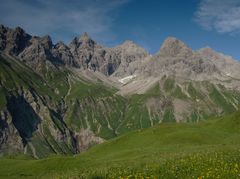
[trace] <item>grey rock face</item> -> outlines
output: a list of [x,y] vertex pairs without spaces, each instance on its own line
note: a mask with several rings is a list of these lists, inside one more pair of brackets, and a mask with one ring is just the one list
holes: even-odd
[[136,70],[132,67],[128,71],[129,64],[135,61],[142,60],[148,55],[146,51],[132,42],[131,41],[127,41],[121,45],[111,48],[105,48],[98,44],[94,41],[85,33],[80,38],[76,38],[70,43],[69,47],[74,59],[77,64],[76,66],[83,69],[89,69],[95,71],[99,71],[108,76],[113,74],[117,76],[122,75],[126,75],[126,71],[129,74]]
[[[159,52],[139,66],[137,72],[134,73],[134,79],[127,83],[123,85],[120,89],[120,94],[125,94],[144,93],[149,89],[158,81],[167,76],[176,78],[177,81],[186,81],[190,80],[193,81],[210,81],[214,83],[219,83],[224,85],[225,87],[233,89],[239,89],[239,82],[233,81],[233,77],[236,79],[240,77],[239,70],[240,72],[239,64],[237,61],[235,64],[233,60],[218,54],[215,52],[211,52],[203,50],[195,52],[182,42],[174,38],[167,38],[163,44]],[[222,81],[229,81],[228,85]]]
[[145,50],[137,45],[131,41],[125,41],[124,43],[120,45],[109,50],[107,54],[107,59],[111,59],[111,61],[114,61],[118,66],[118,67],[114,73],[113,75],[116,76],[122,77],[134,74],[138,69],[139,66],[142,61],[146,59],[149,55]]
[[[49,36],[45,36],[41,38],[39,37],[32,37],[30,41],[30,45],[21,52],[21,53],[17,56],[21,58],[19,59],[23,61],[29,66],[37,71],[40,71],[42,67],[43,68],[50,63],[53,63],[54,65],[54,61],[51,61],[54,59],[51,51],[53,46],[51,38]],[[48,61],[49,63],[46,62]]]
[[[41,154],[41,151],[36,150],[34,146],[36,146],[42,142],[42,144],[49,153],[54,152],[60,152],[66,153],[74,149],[74,142],[75,140],[70,131],[60,117],[56,115],[56,106],[52,103],[43,97],[38,95],[34,90],[29,91],[28,89],[20,88],[12,94],[8,96],[6,108],[0,111],[0,152],[5,153],[9,152],[14,153],[32,153],[34,157],[38,158]],[[47,143],[45,143],[46,136],[51,136],[54,141],[58,143],[63,143],[70,148],[69,149],[61,148],[60,151],[49,148]],[[57,118],[62,125],[61,131],[55,124],[50,118],[54,115],[56,120]],[[46,133],[46,125],[48,129]]]
[[182,42],[181,41],[174,38],[167,38],[162,46],[160,50],[145,67],[143,71],[147,74],[151,76],[161,76],[165,75],[169,76],[169,75],[182,77],[188,79],[194,79],[199,78],[203,79],[206,75],[212,75],[215,73],[219,73],[219,71],[215,65],[210,61],[208,60],[204,60],[204,58],[200,55],[194,52]]
[[165,57],[180,57],[185,58],[192,55],[193,52],[192,51],[188,46],[181,41],[173,37],[170,37],[166,39],[161,47],[160,52],[157,54]]
[[54,46],[52,50],[53,58],[54,58],[56,63],[59,63],[59,65],[65,65],[69,67],[77,67],[77,63],[76,63],[72,54],[68,46],[66,46],[63,42],[59,42],[55,45]]
[[72,54],[74,58],[78,68],[86,69],[90,69],[94,71],[98,70],[99,71],[101,65],[104,63],[105,59],[104,60],[105,51],[104,49],[89,37],[87,33],[85,33],[79,38],[74,38],[72,42],[70,43],[69,47]]
[[210,61],[219,69],[221,69],[222,73],[226,75],[227,76],[235,78],[240,79],[240,63],[233,59],[232,57],[224,55],[224,54],[219,53],[208,47],[204,48],[203,48],[197,51],[197,53],[201,55],[203,59]]
[[[11,116],[7,110],[3,110],[1,111],[0,112],[0,153],[7,153],[11,154],[13,153],[17,153],[23,150],[23,145],[22,140],[17,130],[12,122],[11,117]],[[10,149],[12,150],[9,150]]]
[[2,25],[0,25],[0,50],[3,51],[8,54],[13,55],[17,55],[26,48],[29,44],[31,37],[28,33],[27,35],[24,30],[19,27],[18,27],[15,29],[11,29]]

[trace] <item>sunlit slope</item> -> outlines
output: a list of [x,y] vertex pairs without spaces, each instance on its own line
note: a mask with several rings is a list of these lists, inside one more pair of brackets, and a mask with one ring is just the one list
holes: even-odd
[[211,177],[217,176],[227,178],[237,178],[240,170],[240,154],[239,150],[240,144],[240,111],[225,117],[195,124],[186,124],[164,123],[148,129],[132,132],[121,137],[103,143],[92,148],[88,151],[79,155],[71,157],[56,157],[40,160],[28,160],[19,158],[11,159],[0,159],[0,177],[36,177],[48,178],[57,177],[84,177],[116,178],[122,176],[153,176],[161,176],[165,178],[182,177],[184,178],[192,176],[195,178],[208,175]]

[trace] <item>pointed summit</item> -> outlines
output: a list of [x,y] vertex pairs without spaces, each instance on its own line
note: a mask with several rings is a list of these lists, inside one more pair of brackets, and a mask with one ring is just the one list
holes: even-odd
[[75,37],[69,45],[69,47],[73,49],[81,47],[85,47],[87,46],[93,48],[96,43],[95,41],[91,39],[92,38],[88,35],[89,34],[85,32],[85,33],[82,34],[79,38]]
[[217,52],[210,47],[208,46],[205,47],[200,49],[197,51],[197,52],[205,56],[214,56],[219,52]]
[[122,45],[136,45],[133,41],[129,40],[125,40]]
[[22,34],[26,32],[22,29],[22,28],[18,26],[18,27],[15,28],[15,31],[18,33],[22,33]]
[[2,24],[0,24],[0,29],[5,29],[5,26]]
[[120,48],[129,49],[129,48],[132,49],[132,48],[136,49],[137,48],[141,48],[141,47],[132,41],[131,40],[127,40],[125,41],[121,44],[119,46]]
[[160,49],[159,55],[160,54],[162,56],[167,56],[171,57],[180,56],[186,56],[192,54],[192,51],[186,44],[179,40],[174,37],[168,37],[164,42]]
[[87,41],[92,40],[87,32],[85,32],[79,37],[79,41]]
[[14,29],[9,28],[4,26],[5,25],[0,25],[0,50],[5,51],[5,53],[7,53],[13,55],[17,55],[22,51],[23,51],[25,47],[29,45],[29,42],[31,38],[31,36],[25,32],[22,28],[18,27]]
[[42,44],[45,49],[51,49],[53,45],[51,37],[48,35],[46,35],[44,36],[40,38],[39,37],[39,42],[38,43]]
[[139,45],[130,40],[128,40],[124,41],[121,45],[117,46],[117,48],[121,48],[121,49],[129,52],[130,53],[137,53],[135,52],[142,54],[146,54],[146,55],[148,54],[146,50]]

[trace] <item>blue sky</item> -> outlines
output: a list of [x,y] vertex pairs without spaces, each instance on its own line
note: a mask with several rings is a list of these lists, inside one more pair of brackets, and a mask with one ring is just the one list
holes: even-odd
[[68,44],[75,36],[79,36],[84,32],[88,32],[92,38],[98,42],[107,46],[113,46],[121,43],[125,40],[131,40],[143,47],[153,54],[158,51],[165,38],[169,36],[173,36],[183,41],[195,50],[207,46],[209,46],[216,50],[232,56],[236,59],[240,59],[240,0],[143,0],[47,0],[1,0],[0,11],[0,23],[12,27],[20,26],[33,35],[37,35],[41,36],[49,34],[55,42],[62,40]]

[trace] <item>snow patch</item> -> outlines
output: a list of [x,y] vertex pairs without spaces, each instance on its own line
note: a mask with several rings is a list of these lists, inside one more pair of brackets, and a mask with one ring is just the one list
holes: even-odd
[[131,76],[127,76],[123,78],[118,80],[120,82],[123,84],[125,84],[137,76],[135,75],[129,75]]

